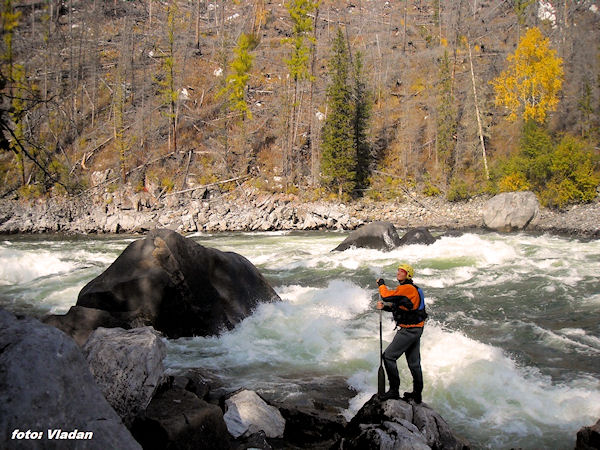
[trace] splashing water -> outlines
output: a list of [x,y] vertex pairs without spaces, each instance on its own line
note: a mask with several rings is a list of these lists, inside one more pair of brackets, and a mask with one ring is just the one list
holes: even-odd
[[[280,390],[296,396],[295,380],[309,373],[315,377],[342,376],[356,392],[345,414],[349,419],[375,391],[379,358],[379,316],[374,310],[377,294],[374,279],[383,276],[392,285],[398,262],[405,261],[415,266],[415,282],[425,290],[430,317],[423,334],[421,350],[425,382],[424,401],[440,412],[454,430],[468,439],[475,448],[573,448],[578,428],[593,424],[600,416],[600,350],[599,305],[600,241],[582,242],[562,237],[519,234],[471,233],[456,237],[441,237],[432,246],[412,245],[385,252],[364,249],[330,252],[346,237],[346,233],[320,232],[316,233],[276,233],[198,234],[192,238],[203,245],[242,254],[258,267],[282,298],[281,302],[260,305],[250,317],[218,337],[193,337],[168,341],[167,365],[171,368],[202,367],[217,373],[227,383],[261,390]],[[71,240],[12,238],[0,243],[0,307],[39,316],[48,312],[66,312],[85,283],[103,271],[132,239],[112,237]],[[410,374],[403,357],[399,361],[403,389],[412,389]],[[384,318],[384,345],[394,337],[393,322]]]

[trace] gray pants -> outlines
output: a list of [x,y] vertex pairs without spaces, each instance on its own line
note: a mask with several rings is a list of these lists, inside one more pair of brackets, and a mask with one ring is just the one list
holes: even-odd
[[392,341],[385,350],[383,354],[383,360],[386,372],[389,380],[390,390],[398,391],[400,386],[400,378],[396,362],[402,354],[406,355],[407,362],[413,379],[413,392],[417,393],[421,393],[423,389],[423,380],[420,362],[420,339],[423,332],[423,327],[414,327],[412,328],[400,328],[397,332]]

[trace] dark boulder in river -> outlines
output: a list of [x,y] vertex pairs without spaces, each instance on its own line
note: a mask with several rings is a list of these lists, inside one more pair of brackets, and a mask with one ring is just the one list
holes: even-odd
[[418,228],[410,229],[400,240],[400,245],[404,245],[423,244],[428,245],[433,244],[437,239],[430,233],[428,229],[423,227]]
[[[170,230],[158,229],[151,232],[143,239],[132,242],[115,261],[100,275],[88,283],[79,294],[76,306],[64,316],[51,316],[45,320],[62,329],[76,327],[69,316],[76,313],[82,316],[81,308],[107,311],[110,315],[109,319],[100,313],[98,321],[89,320],[91,326],[120,326],[126,328],[150,325],[170,337],[215,335],[224,329],[230,329],[250,314],[259,303],[279,300],[278,296],[254,265],[241,255],[233,252],[224,252],[203,246]],[[86,330],[78,330],[81,339]],[[111,321],[117,325],[103,324]]]
[[385,251],[390,251],[402,245],[423,244],[429,245],[436,241],[427,228],[420,227],[408,230],[404,236],[400,238],[393,224],[388,222],[376,221],[363,226],[353,232],[339,245],[332,251],[344,251],[351,247],[358,248],[367,248]]
[[352,247],[359,248],[368,248],[377,250],[388,251],[392,250],[400,244],[400,239],[396,230],[392,223],[381,221],[375,221],[363,226],[349,234],[347,238],[332,251],[343,251]]

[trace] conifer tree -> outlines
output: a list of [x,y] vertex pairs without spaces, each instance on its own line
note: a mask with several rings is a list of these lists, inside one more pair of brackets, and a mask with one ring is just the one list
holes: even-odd
[[321,162],[322,175],[324,184],[331,190],[337,190],[340,197],[353,191],[356,186],[356,155],[354,143],[352,93],[348,84],[349,68],[349,56],[342,30],[338,28],[336,36],[333,41],[331,59],[329,63],[329,68],[331,80],[327,90],[329,111],[324,125],[322,146],[323,152]]
[[358,51],[355,56],[353,77],[354,81],[353,103],[354,109],[353,121],[354,135],[354,145],[356,152],[356,185],[358,189],[365,189],[368,185],[369,170],[371,161],[371,150],[367,138],[367,133],[371,111],[371,99],[366,87],[366,83],[364,79],[362,54]]
[[228,94],[229,110],[240,113],[243,121],[244,118],[250,119],[253,117],[245,95],[247,85],[252,67],[253,60],[253,56],[250,52],[254,45],[252,37],[244,33],[239,36],[236,48],[234,50],[235,57],[230,65],[230,72],[226,79],[224,88],[219,92],[219,96]]

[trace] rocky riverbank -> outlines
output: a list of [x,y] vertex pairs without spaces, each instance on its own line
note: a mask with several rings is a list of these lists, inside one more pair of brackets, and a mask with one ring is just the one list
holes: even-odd
[[[56,232],[83,234],[100,233],[142,233],[158,227],[171,229],[181,233],[231,231],[318,230],[352,230],[366,223],[378,220],[389,221],[401,229],[423,227],[440,230],[473,229],[484,228],[483,209],[490,196],[481,196],[460,202],[448,202],[440,197],[425,197],[414,192],[392,201],[377,202],[362,200],[345,203],[322,201],[305,202],[293,195],[263,193],[253,187],[241,187],[233,191],[224,193],[204,189],[177,195],[167,196],[158,199],[146,192],[120,191],[93,196],[38,200],[29,202],[6,200],[0,202],[0,234]],[[526,230],[536,232],[548,232],[586,237],[600,237],[600,202],[598,198],[594,202],[584,205],[574,205],[561,211],[541,208],[537,219]]]

